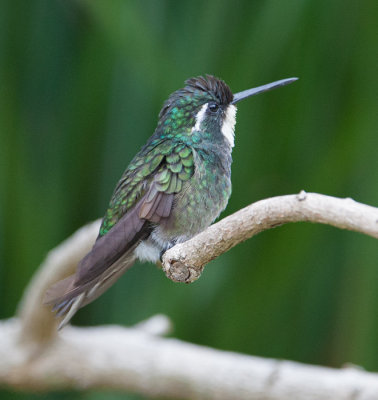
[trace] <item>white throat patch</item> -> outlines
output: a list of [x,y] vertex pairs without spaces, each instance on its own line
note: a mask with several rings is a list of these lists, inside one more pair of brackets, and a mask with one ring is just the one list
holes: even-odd
[[230,104],[227,109],[225,117],[223,121],[222,130],[221,128],[222,133],[225,138],[229,143],[231,147],[234,147],[234,129],[236,121],[236,113],[237,109],[235,105]]
[[200,131],[200,126],[205,116],[206,111],[208,106],[208,103],[207,103],[203,105],[198,113],[197,112],[196,118],[196,122],[191,131],[192,132],[196,131]]

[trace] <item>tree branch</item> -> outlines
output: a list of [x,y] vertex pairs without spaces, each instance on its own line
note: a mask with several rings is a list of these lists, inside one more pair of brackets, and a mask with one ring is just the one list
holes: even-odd
[[0,322],[0,385],[13,389],[33,391],[108,389],[135,392],[151,397],[166,397],[178,399],[186,399],[249,400],[267,398],[271,400],[301,400],[305,399],[332,400],[356,399],[361,400],[377,400],[378,386],[378,374],[369,373],[357,368],[349,367],[338,370],[329,368],[310,366],[292,362],[261,358],[217,350],[187,343],[174,339],[160,338],[135,328],[124,328],[116,326],[88,328],[65,327],[56,340],[31,357],[16,340],[19,331],[20,320],[14,319]]
[[[58,335],[56,329],[57,323],[51,310],[41,304],[44,293],[49,285],[73,272],[79,260],[88,252],[97,236],[99,220],[82,228],[59,246],[50,252],[26,290],[18,311],[19,318],[0,322],[0,384],[16,389],[43,391],[74,388],[79,389],[107,388],[133,391],[150,396],[163,396],[184,399],[259,399],[267,397],[272,400],[315,398],[319,400],[358,399],[378,399],[378,375],[353,368],[337,370],[303,365],[286,361],[264,359],[215,350],[170,339],[164,339],[155,336],[168,332],[170,324],[166,317],[158,316],[129,329],[119,327],[81,328],[67,327]],[[358,203],[350,199],[339,199],[323,195],[300,193],[301,194],[271,198],[253,204],[220,221],[192,239],[167,251],[163,257],[164,268],[168,277],[175,281],[190,282],[198,278],[205,264],[242,241],[264,230],[289,222],[307,221],[328,224],[344,229],[354,230],[378,238],[378,209]]]
[[[174,281],[190,283],[199,278],[205,265],[237,244],[265,230],[290,222],[305,221],[332,225],[339,228],[353,230],[378,238],[378,209],[373,207],[356,202],[350,198],[342,199],[303,191],[297,195],[280,196],[259,201],[242,209],[214,224],[193,238],[168,250],[163,256],[163,268],[168,278]],[[49,307],[41,305],[44,294],[49,286],[59,280],[73,273],[79,260],[89,251],[97,237],[100,219],[79,229],[76,233],[50,252],[26,290],[20,304],[18,314],[21,318],[22,327],[21,340],[29,340],[35,344],[49,340],[56,334],[57,321]]]
[[331,225],[343,229],[355,231],[378,238],[378,209],[357,202],[350,198],[342,199],[314,193],[307,193],[303,191],[297,195],[280,196],[259,201],[248,206],[221,220],[186,242],[179,244],[168,250],[163,256],[163,269],[169,279],[178,282],[190,283],[199,278],[205,265],[239,243],[265,230],[290,222],[311,222]]

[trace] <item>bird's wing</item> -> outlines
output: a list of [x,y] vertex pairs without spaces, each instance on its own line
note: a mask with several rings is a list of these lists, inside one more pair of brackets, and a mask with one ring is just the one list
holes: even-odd
[[176,193],[181,190],[181,186],[179,182],[177,188],[174,187],[175,178],[177,178],[183,183],[191,177],[194,171],[194,165],[193,156],[191,148],[182,143],[175,143],[170,140],[156,143],[153,141],[142,149],[132,161],[122,176],[112,196],[109,206],[103,219],[99,234],[99,236],[103,236],[108,233],[117,222],[130,210],[134,207],[136,203],[148,189],[147,184],[155,180],[158,185],[158,191],[162,193]]
[[46,294],[45,303],[52,304],[58,315],[66,315],[64,323],[68,322],[76,310],[92,301],[105,291],[127,269],[134,263],[133,251],[138,244],[149,236],[154,223],[158,223],[163,219],[169,219],[173,206],[174,195],[182,190],[183,184],[194,174],[194,162],[191,148],[180,143],[176,144],[164,142],[148,151],[142,151],[132,162],[122,177],[113,195],[108,209],[103,220],[99,235],[91,251],[80,261],[76,273],[52,286]]
[[[99,275],[110,265],[131,247],[147,237],[151,233],[152,223],[158,223],[162,220],[170,217],[173,205],[174,195],[181,191],[184,182],[188,180],[194,174],[194,167],[193,154],[191,148],[180,143],[164,142],[151,151],[136,157],[124,174],[113,195],[108,209],[103,220],[99,236],[92,251],[87,255],[89,259],[85,262],[85,266],[80,264],[77,275],[77,284],[83,284]],[[145,164],[140,164],[142,159]]]

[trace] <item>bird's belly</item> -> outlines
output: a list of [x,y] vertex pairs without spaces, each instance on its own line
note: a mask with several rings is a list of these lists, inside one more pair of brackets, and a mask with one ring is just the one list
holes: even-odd
[[176,194],[171,215],[166,221],[161,221],[154,228],[149,238],[141,243],[136,250],[136,255],[139,259],[149,261],[155,262],[159,260],[161,253],[173,246],[174,244],[184,242],[205,229],[216,219],[226,206],[231,193],[231,183],[230,174],[219,174],[219,169],[205,169],[203,164],[197,165],[196,172],[191,179],[184,184],[182,190]]

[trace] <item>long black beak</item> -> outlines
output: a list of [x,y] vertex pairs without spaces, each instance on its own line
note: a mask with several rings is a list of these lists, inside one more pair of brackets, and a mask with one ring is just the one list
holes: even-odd
[[254,88],[250,89],[234,94],[232,103],[230,104],[234,104],[242,100],[260,93],[274,89],[278,87],[286,85],[298,80],[298,78],[294,77],[277,81],[264,85]]

